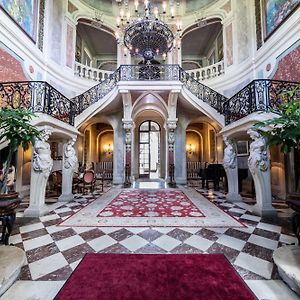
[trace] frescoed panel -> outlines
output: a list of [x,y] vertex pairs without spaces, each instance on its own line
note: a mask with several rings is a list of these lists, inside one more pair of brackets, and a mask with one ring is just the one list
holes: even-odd
[[263,10],[265,30],[265,37],[267,37],[277,29],[280,24],[293,12],[300,3],[300,0],[263,0],[262,5],[263,3]]
[[0,0],[0,6],[21,28],[32,40],[36,41],[36,33],[37,13],[37,4],[38,4],[37,0]]

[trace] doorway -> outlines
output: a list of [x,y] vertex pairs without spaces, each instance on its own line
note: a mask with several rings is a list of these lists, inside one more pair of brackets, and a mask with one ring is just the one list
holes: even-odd
[[152,121],[145,121],[140,125],[139,130],[139,177],[141,178],[158,179],[160,176],[160,126],[156,122]]

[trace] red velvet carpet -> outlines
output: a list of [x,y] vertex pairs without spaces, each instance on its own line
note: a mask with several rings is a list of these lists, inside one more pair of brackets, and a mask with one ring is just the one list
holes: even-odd
[[222,254],[180,254],[178,255],[168,254],[87,254],[70,277],[58,294],[55,299],[60,300],[72,299],[89,300],[172,300],[251,300],[256,299],[254,295]]

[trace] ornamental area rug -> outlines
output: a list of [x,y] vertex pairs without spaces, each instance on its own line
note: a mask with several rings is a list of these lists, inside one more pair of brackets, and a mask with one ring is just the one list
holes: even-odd
[[223,254],[109,254],[87,254],[66,282],[55,298],[57,300],[76,299],[103,300],[204,300],[258,300],[255,296],[230,264]]
[[182,188],[178,189],[157,189],[153,190],[127,189],[114,188],[109,191],[59,224],[59,226],[74,227],[172,227],[226,227],[230,228],[239,227],[245,227],[244,225],[211,202],[192,188]]

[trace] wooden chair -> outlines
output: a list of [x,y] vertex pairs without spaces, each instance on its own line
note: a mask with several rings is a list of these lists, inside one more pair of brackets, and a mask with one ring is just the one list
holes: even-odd
[[61,194],[62,184],[62,171],[60,170],[56,170],[58,171],[53,171],[51,174],[52,181],[53,187],[53,189],[57,189],[56,190],[57,195],[59,195]]
[[91,192],[93,192],[95,187],[95,174],[93,170],[85,170],[82,180],[78,185],[78,189],[82,191],[83,194],[85,194],[85,190],[89,190],[89,188]]

